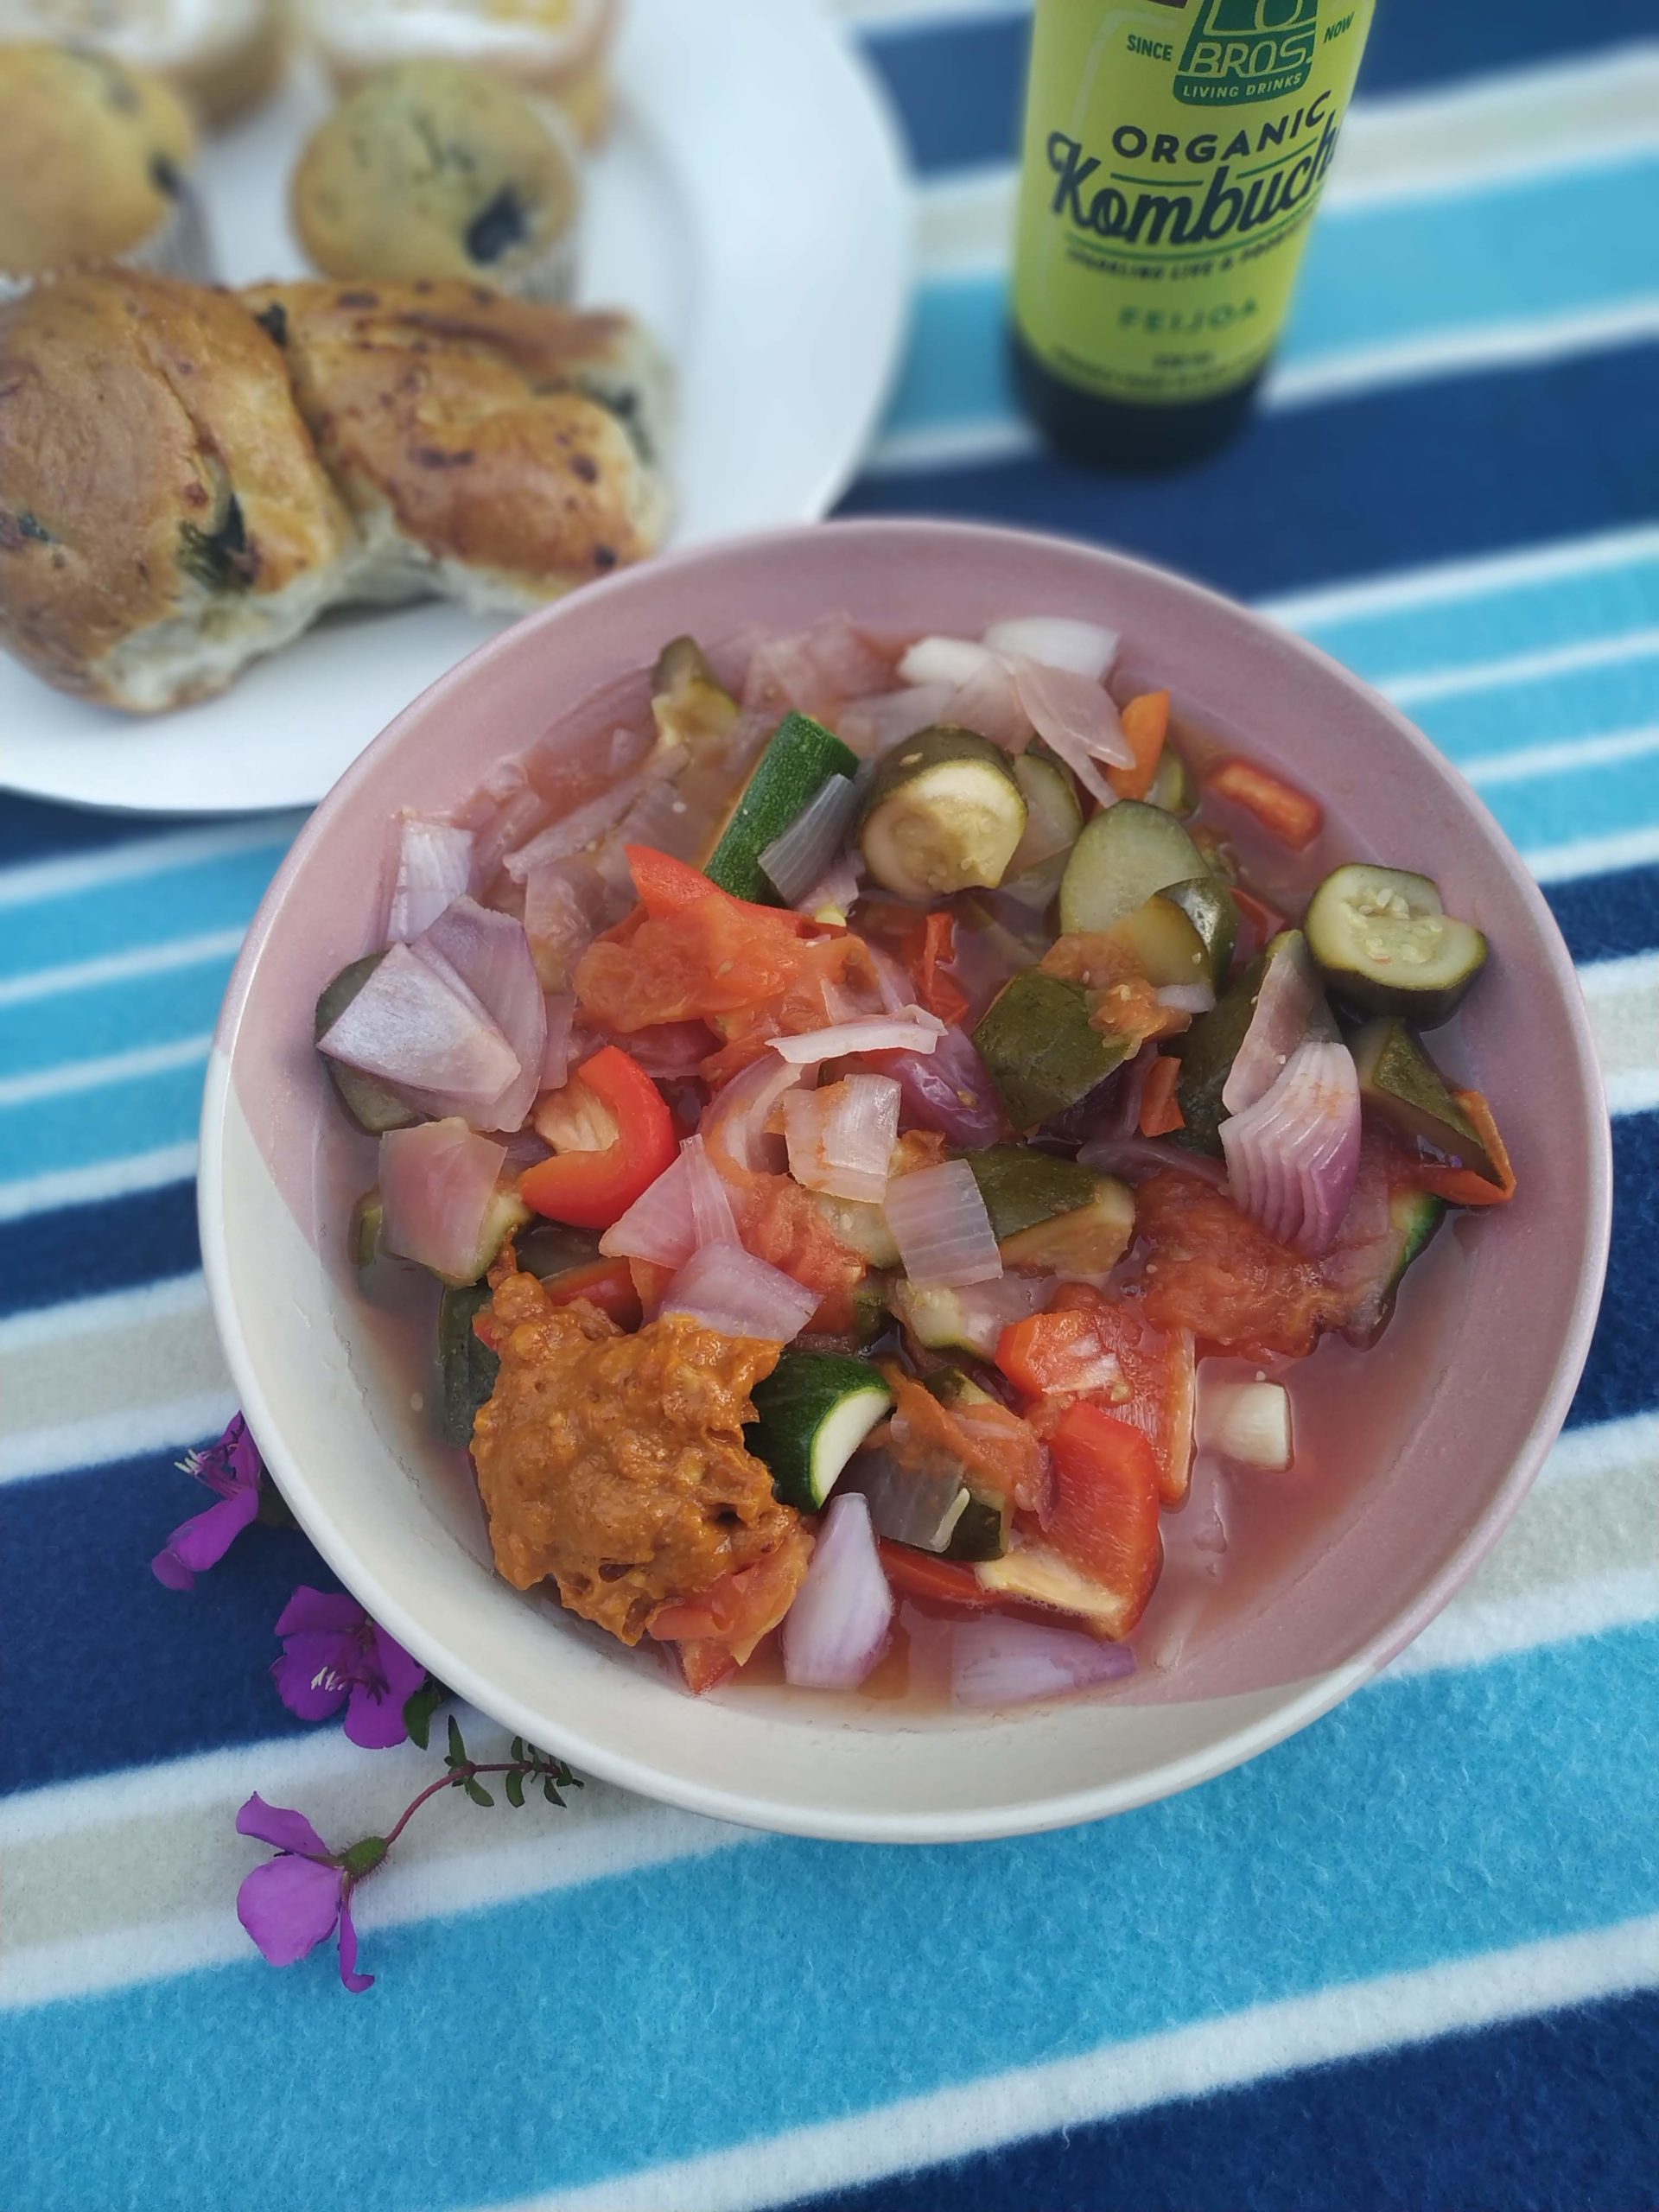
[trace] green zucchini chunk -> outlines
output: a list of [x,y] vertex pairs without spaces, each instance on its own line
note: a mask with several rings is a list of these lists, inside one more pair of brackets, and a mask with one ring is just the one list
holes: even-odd
[[[324,1055],[325,1065],[339,1096],[357,1126],[371,1135],[412,1126],[423,1116],[389,1087]],[[320,1039],[363,988],[385,956],[379,950],[348,964],[327,984],[316,1001],[314,1016],[314,1039]]]
[[1084,1096],[1125,1058],[1130,1048],[1124,1038],[1099,1033],[1090,1025],[1088,996],[1081,984],[1030,969],[1012,979],[994,1001],[974,1032],[973,1040],[1015,1129],[1028,1133]]
[[1076,842],[1060,887],[1060,925],[1065,933],[1105,931],[1168,886],[1186,881],[1208,873],[1203,854],[1179,822],[1160,807],[1135,800],[1123,800],[1094,816]]
[[834,734],[808,716],[791,711],[782,721],[752,772],[706,865],[705,872],[716,885],[735,896],[753,903],[778,905],[781,899],[760,865],[760,855],[788,829],[833,773],[852,779],[859,767],[858,757]]
[[1470,989],[1488,957],[1486,939],[1469,924],[1444,912],[1438,887],[1430,877],[1373,864],[1351,863],[1336,869],[1320,883],[1308,906],[1304,925],[1313,956],[1327,985],[1338,997],[1362,1013],[1401,1016],[1420,1027],[1434,1027],[1450,1018]]
[[749,1449],[768,1466],[779,1499],[804,1511],[816,1511],[824,1504],[846,1464],[894,1401],[879,1374],[864,1362],[847,1355],[822,1351],[785,1352],[772,1374],[756,1385],[753,1394],[757,1419],[744,1430]]
[[893,747],[875,778],[858,830],[860,846],[870,873],[883,887],[904,898],[925,902],[970,887],[995,888],[1009,868],[1028,826],[1027,804],[1007,755],[988,741],[968,730],[936,725]]

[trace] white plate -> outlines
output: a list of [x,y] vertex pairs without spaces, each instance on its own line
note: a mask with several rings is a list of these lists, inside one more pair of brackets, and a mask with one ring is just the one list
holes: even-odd
[[[901,153],[881,95],[845,37],[807,0],[632,0],[618,62],[619,112],[613,137],[589,169],[582,298],[633,308],[667,344],[679,378],[679,424],[673,462],[680,545],[822,515],[848,480],[882,404],[904,332],[911,217]],[[433,601],[397,611],[338,616],[245,674],[220,699],[149,720],[130,719],[56,693],[0,653],[0,785],[73,803],[142,811],[241,812],[314,803],[396,712],[501,624]],[[302,142],[325,105],[315,83],[298,80],[282,99],[208,147],[201,168],[222,274],[232,283],[305,273],[285,220],[287,181]]]

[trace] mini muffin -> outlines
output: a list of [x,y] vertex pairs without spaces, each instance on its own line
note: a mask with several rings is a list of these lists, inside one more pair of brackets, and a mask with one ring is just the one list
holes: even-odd
[[556,100],[584,145],[598,143],[608,124],[613,103],[608,54],[615,29],[615,0],[296,0],[300,24],[343,92],[352,90],[372,72],[393,63],[423,56],[464,61],[528,92]]
[[247,662],[286,643],[346,589],[359,546],[291,397],[283,353],[234,295],[114,267],[61,277],[0,308],[0,642],[57,688],[134,712],[155,711],[224,690]]
[[176,94],[157,79],[91,52],[36,42],[0,48],[0,291],[73,267],[116,259],[185,275],[206,276],[205,244],[188,175],[194,153],[194,130]]
[[668,372],[658,348],[626,315],[581,314],[462,283],[422,282],[340,288],[320,283],[259,286],[243,295],[283,344],[299,407],[366,543],[359,588],[383,600],[442,590],[479,609],[521,611],[657,550],[665,529],[669,500],[659,462]]
[[0,0],[0,41],[51,39],[107,53],[129,67],[148,70],[177,89],[198,117],[209,124],[220,124],[270,94],[280,79],[286,47],[277,0]]
[[313,136],[295,175],[291,194],[294,224],[313,265],[333,279],[480,279],[530,297],[568,297],[574,274],[574,229],[579,192],[575,161],[555,112],[468,66],[437,60],[416,60],[383,70],[365,82]]

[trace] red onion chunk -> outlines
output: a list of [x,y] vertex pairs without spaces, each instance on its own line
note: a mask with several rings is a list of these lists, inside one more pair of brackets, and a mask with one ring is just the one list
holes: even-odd
[[948,683],[909,683],[903,689],[853,701],[842,709],[837,720],[836,733],[847,745],[868,758],[878,758],[900,742],[943,719],[957,688]]
[[1100,626],[1071,618],[1038,615],[994,623],[984,633],[982,642],[987,649],[1007,658],[1027,658],[1045,666],[1076,673],[1092,684],[1102,684],[1117,652],[1120,634]]
[[1079,1164],[1134,1184],[1156,1173],[1173,1171],[1189,1173],[1217,1188],[1226,1188],[1228,1178],[1224,1165],[1210,1156],[1161,1141],[1129,1135],[1108,1134],[1084,1144],[1077,1155]]
[[1198,1450],[1259,1471],[1285,1471],[1293,1463],[1293,1428],[1290,1395],[1284,1384],[1265,1380],[1239,1380],[1216,1376],[1206,1361],[1198,1370],[1194,1439]]
[[918,1287],[958,1287],[996,1280],[1003,1274],[1001,1259],[979,1185],[966,1161],[951,1160],[896,1178],[889,1185],[885,1204],[886,1220],[901,1255],[908,1280]]
[[1045,666],[1028,658],[1014,663],[1014,674],[1020,702],[1039,735],[1071,766],[1102,804],[1114,804],[1116,797],[1096,764],[1133,766],[1135,753],[1122,732],[1115,704],[1103,686],[1070,671]]
[[658,1081],[691,1078],[697,1075],[702,1060],[715,1052],[718,1041],[708,1025],[696,1019],[650,1025],[626,1035],[622,1046],[645,1071]]
[[1304,938],[1294,932],[1268,962],[1248,1029],[1223,1087],[1222,1102],[1230,1115],[1238,1115],[1259,1101],[1278,1080],[1291,1057],[1308,1033],[1310,1018],[1323,995]]
[[945,635],[929,635],[916,641],[904,652],[897,671],[902,683],[917,688],[937,686],[957,690],[994,663],[995,657],[988,646],[977,641]]
[[791,707],[832,724],[841,707],[848,701],[864,697],[891,687],[891,663],[844,614],[823,619],[805,633],[764,640],[750,657],[741,702],[746,710],[771,714],[773,724]]
[[1072,1630],[991,1615],[957,1624],[952,1641],[952,1698],[957,1705],[978,1709],[1013,1707],[1124,1678],[1135,1672],[1135,1656],[1127,1647]]
[[565,1084],[576,1049],[575,1026],[576,1001],[572,994],[545,994],[544,998],[545,1030],[539,1085],[540,1090],[557,1090]]
[[472,992],[452,973],[448,976],[406,945],[393,945],[360,989],[319,1041],[321,1051],[345,1065],[386,1082],[436,1116],[457,1114],[469,1119],[486,1114],[521,1072],[513,1047]]
[[1234,1203],[1281,1242],[1309,1256],[1319,1256],[1331,1248],[1353,1192],[1360,1159],[1361,1112],[1357,1074],[1351,1056],[1341,1042],[1307,1039],[1296,1047],[1277,1080],[1252,1106],[1221,1123],[1220,1132]]
[[810,1081],[810,1069],[785,1063],[770,1048],[719,1091],[703,1117],[700,1133],[717,1166],[723,1160],[737,1171],[781,1172],[785,1164],[783,1139],[769,1134],[766,1125],[779,1099],[789,1090]]
[[626,1256],[679,1270],[705,1245],[739,1241],[728,1187],[708,1158],[700,1135],[683,1141],[677,1158],[601,1237],[600,1250],[607,1256]]
[[406,942],[419,936],[454,900],[471,890],[474,842],[467,830],[448,823],[429,820],[405,813],[398,823],[397,861],[386,931],[389,942]]
[[823,1517],[806,1577],[784,1621],[781,1637],[785,1679],[793,1687],[832,1690],[855,1689],[869,1675],[886,1648],[895,1606],[880,1561],[867,1499],[848,1491],[833,1498]]
[[996,1090],[967,1033],[952,1026],[938,1039],[931,1056],[902,1051],[877,1055],[876,1065],[899,1082],[907,1125],[938,1131],[953,1143],[970,1149],[989,1144],[1006,1133],[1003,1111]]
[[626,815],[652,780],[659,780],[665,768],[653,779],[646,771],[636,773],[549,823],[524,845],[506,853],[502,864],[510,878],[523,883],[537,868],[580,854],[593,845]]
[[734,1241],[714,1243],[700,1247],[679,1269],[662,1296],[659,1314],[683,1314],[726,1335],[787,1344],[800,1333],[819,1302],[817,1294],[783,1271],[752,1255]]
[[1001,658],[988,654],[975,672],[967,677],[938,718],[946,724],[971,730],[1014,753],[1023,752],[1033,734],[1033,722],[1020,698],[1012,670]]
[[525,931],[520,922],[463,898],[454,901],[410,949],[418,956],[446,964],[475,996],[512,1047],[518,1065],[515,1075],[482,1118],[481,1126],[509,1130],[522,1127],[541,1087],[547,1013],[541,982]]
[[378,1185],[383,1209],[382,1239],[387,1249],[456,1282],[474,1281],[492,1255],[480,1249],[486,1221],[505,1160],[505,1147],[475,1134],[455,1117],[383,1134],[378,1148]]
[[694,1135],[682,1143],[681,1155],[685,1169],[694,1230],[698,1248],[715,1243],[734,1243],[740,1241],[728,1185],[708,1156],[701,1135]]
[[898,1051],[928,1053],[935,1049],[946,1025],[918,1006],[909,1006],[898,1014],[876,1016],[840,1023],[826,1028],[772,1039],[772,1049],[791,1065],[809,1065],[868,1052]]
[[556,991],[568,988],[577,958],[601,931],[622,918],[632,901],[632,893],[614,890],[592,862],[579,856],[570,860],[545,862],[531,871],[522,882],[523,922],[544,988]]
[[888,1186],[888,1166],[897,1133],[901,1088],[890,1076],[856,1072],[823,1090],[787,1093],[782,1101],[790,1170],[797,1183],[834,1197],[880,1204]]

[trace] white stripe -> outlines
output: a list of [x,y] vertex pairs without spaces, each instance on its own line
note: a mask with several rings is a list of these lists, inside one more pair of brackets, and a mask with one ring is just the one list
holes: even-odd
[[1630,1069],[1605,1077],[1605,1092],[1610,1115],[1616,1117],[1659,1109],[1659,1067],[1649,1069]]
[[1323,1990],[1100,2049],[1084,2056],[1021,2069],[601,2183],[535,2196],[494,2212],[744,2212],[868,2183],[880,2177],[982,2152],[1026,2136],[1050,2133],[1307,2068],[1652,1986],[1659,1975],[1659,1915],[1621,1924]]
[[987,467],[1027,457],[1042,451],[1042,441],[1027,424],[1009,416],[937,423],[899,431],[881,438],[861,462],[861,474],[877,478],[950,467]]
[[1559,845],[1527,850],[1521,855],[1534,876],[1542,884],[1596,875],[1649,864],[1659,859],[1659,824],[1635,830],[1571,841]]
[[0,1183],[0,1222],[62,1207],[105,1202],[194,1178],[198,1147],[191,1141],[123,1158]]
[[206,1061],[212,1046],[211,1033],[66,1064],[0,1081],[0,1109],[35,1103],[39,1100],[131,1081]]
[[1411,705],[1465,693],[1542,679],[1659,654],[1659,629],[1649,626],[1611,636],[1594,638],[1535,652],[1478,663],[1414,671],[1389,678],[1380,686],[1396,704]]
[[1659,723],[1631,730],[1609,733],[1594,738],[1557,740],[1459,761],[1462,773],[1478,788],[1484,789],[1523,781],[1541,775],[1575,771],[1643,757],[1659,749]]
[[0,1007],[231,958],[239,950],[245,932],[238,928],[139,947],[125,952],[38,970],[8,980],[0,980]]
[[73,855],[0,869],[0,907],[77,895],[118,881],[175,869],[238,853],[280,849],[290,842],[303,822],[304,816],[288,814],[280,817],[259,816],[238,823],[138,837],[95,852]]
[[1601,1633],[1653,1619],[1659,1612],[1659,1563],[1649,1562],[1546,1588],[1532,1588],[1517,1597],[1484,1604],[1466,1602],[1441,1614],[1392,1662],[1388,1673],[1403,1675],[1480,1667],[1497,1657]]
[[1274,597],[1256,603],[1260,611],[1291,628],[1316,631],[1327,625],[1439,603],[1492,594],[1517,588],[1659,559],[1659,525],[1649,524],[1560,541],[1521,550],[1433,563],[1322,588]]
[[1646,1412],[1605,1421],[1579,1426],[1564,1433],[1551,1447],[1534,1485],[1539,1492],[1593,1478],[1611,1469],[1659,1465],[1659,1412]]
[[184,1313],[199,1313],[205,1318],[208,1308],[205,1278],[198,1271],[131,1287],[61,1302],[0,1319],[0,1357],[13,1357],[46,1344],[84,1336],[101,1337],[149,1322],[169,1319]]
[[[0,1484],[24,1481],[67,1471],[86,1470],[144,1453],[166,1451],[181,1456],[185,1448],[221,1433],[237,1408],[234,1393],[228,1389],[140,1407],[127,1407],[83,1420],[22,1431],[0,1440]],[[204,1497],[194,1505],[181,1500],[180,1521],[212,1501]],[[168,1532],[158,1528],[156,1544],[158,1550]]]

